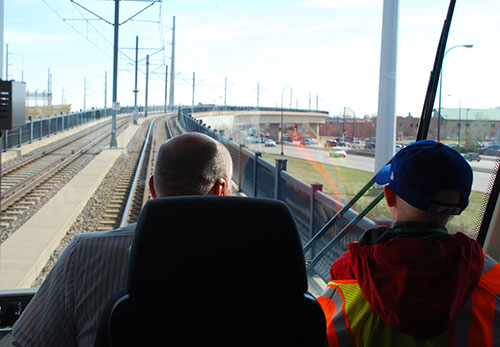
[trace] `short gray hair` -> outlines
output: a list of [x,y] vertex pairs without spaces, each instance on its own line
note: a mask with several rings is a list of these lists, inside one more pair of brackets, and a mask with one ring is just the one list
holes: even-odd
[[229,184],[231,184],[232,172],[232,160],[229,152],[224,145],[203,134],[197,133],[186,133],[171,139],[163,144],[158,152],[154,173],[155,189],[159,197],[185,195],[206,195],[220,178],[225,178]]

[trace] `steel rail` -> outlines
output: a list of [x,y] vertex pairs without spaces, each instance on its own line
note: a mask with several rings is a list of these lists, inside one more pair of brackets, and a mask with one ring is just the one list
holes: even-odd
[[69,144],[78,140],[83,137],[88,135],[97,129],[107,126],[110,120],[99,125],[93,126],[90,128],[86,129],[71,137],[46,148],[41,151],[23,159],[4,168],[2,168],[2,174],[3,178],[8,174],[15,170],[32,162]]
[[78,150],[73,152],[62,159],[61,161],[54,165],[45,169],[21,182],[8,190],[2,193],[2,199],[0,203],[1,211],[5,211],[9,207],[13,205],[20,198],[27,192],[30,191],[47,179],[69,164],[89,150],[94,146],[105,139],[110,134],[104,134]]
[[142,172],[144,168],[143,163],[147,160],[146,157],[150,155],[147,150],[152,139],[152,130],[154,127],[158,118],[154,118],[149,127],[145,142],[144,142],[141,153],[136,170],[133,181],[124,210],[121,221],[120,228],[126,225],[131,213],[132,209],[133,202],[135,197],[136,191],[139,185],[139,180]]

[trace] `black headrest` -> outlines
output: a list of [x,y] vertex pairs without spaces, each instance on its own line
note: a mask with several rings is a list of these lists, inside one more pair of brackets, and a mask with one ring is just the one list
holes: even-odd
[[144,207],[139,218],[132,246],[130,258],[127,289],[131,296],[140,296],[215,295],[275,294],[284,295],[293,295],[306,293],[307,283],[303,252],[294,221],[288,208],[284,203],[276,200],[235,197],[190,196],[165,198],[150,200]]

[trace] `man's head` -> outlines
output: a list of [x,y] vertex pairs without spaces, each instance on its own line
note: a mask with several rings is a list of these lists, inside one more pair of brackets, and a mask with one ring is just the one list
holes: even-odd
[[232,161],[229,152],[222,144],[206,135],[192,132],[179,135],[170,139],[161,145],[158,152],[153,175],[150,179],[149,185],[153,198],[184,195],[231,195]]
[[396,221],[417,221],[430,224],[445,224],[451,215],[457,215],[467,207],[472,184],[472,170],[470,166],[460,153],[441,143],[431,140],[422,140],[414,143],[400,150],[394,157],[391,163],[384,167],[376,176],[376,183],[381,184],[388,184],[384,189],[387,202]]

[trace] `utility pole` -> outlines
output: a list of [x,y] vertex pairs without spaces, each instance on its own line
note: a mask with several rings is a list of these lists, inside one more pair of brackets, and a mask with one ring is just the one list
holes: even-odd
[[48,76],[47,93],[47,103],[49,106],[52,105],[52,76],[49,67],[48,72]]
[[117,88],[118,66],[118,56],[119,34],[119,0],[115,0],[114,26],[114,41],[113,64],[113,84],[112,99],[113,105],[112,120],[112,124],[110,144],[110,148],[117,148],[116,129],[116,123],[117,113],[119,109],[119,105],[117,101]]
[[138,75],[138,36],[136,36],[136,40],[135,59],[135,78],[134,91],[133,89],[134,95],[134,107],[132,116],[133,120],[133,124],[137,124],[138,118],[137,99],[138,87],[137,89]]
[[9,71],[8,73],[9,67],[9,44],[6,44],[6,62],[5,66],[6,64],[6,70],[5,68],[6,74],[6,79],[4,80],[8,81],[9,79]]
[[174,95],[175,73],[175,15],[173,18],[172,40],[171,61],[170,85],[169,105],[171,110],[173,110],[174,104]]
[[259,100],[260,86],[260,82],[258,82],[257,87],[257,107],[259,107]]
[[[119,22],[119,0],[114,0],[114,22],[112,23],[90,10],[75,1],[71,1],[74,5],[78,6],[98,18],[113,26],[114,28],[113,57],[113,75],[112,108],[113,106],[112,115],[112,123],[110,144],[110,148],[117,148],[116,129],[116,122],[117,114],[120,109],[120,105],[117,99],[117,89],[118,67],[119,32],[119,26],[126,23],[153,5],[157,1],[151,0],[151,3],[141,10],[133,15],[122,23]],[[134,0],[143,2],[145,0]]]
[[194,107],[195,93],[195,72],[193,72],[192,90],[192,107]]
[[145,97],[145,104],[144,117],[147,117],[148,111],[148,91],[149,73],[149,55],[147,55],[146,58],[146,78]]
[[167,112],[167,101],[168,83],[168,65],[165,65],[165,93],[164,108],[164,112]]
[[227,77],[225,77],[225,81],[224,96],[224,106],[226,106],[226,102],[227,86]]
[[104,88],[104,109],[108,108],[107,107],[107,71],[105,71],[105,75]]
[[84,79],[84,90],[83,105],[83,109],[85,112],[86,108],[86,97],[87,93],[85,92],[87,92],[86,81],[86,76]]

